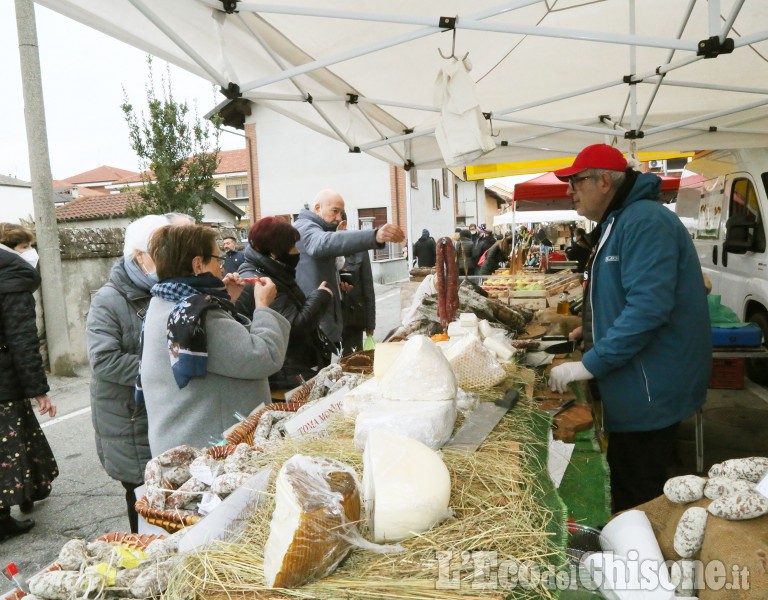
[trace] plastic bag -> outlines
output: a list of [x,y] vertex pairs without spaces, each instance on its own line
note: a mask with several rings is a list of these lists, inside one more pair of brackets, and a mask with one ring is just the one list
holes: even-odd
[[363,347],[363,351],[374,350],[376,343],[374,337],[371,335],[367,335],[364,341]]

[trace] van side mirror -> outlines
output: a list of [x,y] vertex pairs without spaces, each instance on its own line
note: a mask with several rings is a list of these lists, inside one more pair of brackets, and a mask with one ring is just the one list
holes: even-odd
[[723,246],[723,251],[735,254],[743,254],[754,248],[756,222],[750,220],[744,215],[733,215],[726,221],[726,234]]

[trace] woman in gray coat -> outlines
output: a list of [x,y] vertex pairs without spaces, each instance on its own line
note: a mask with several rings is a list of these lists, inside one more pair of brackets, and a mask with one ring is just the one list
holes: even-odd
[[139,369],[139,351],[142,322],[150,299],[150,289],[156,281],[154,264],[147,251],[149,239],[155,230],[168,224],[168,218],[161,216],[149,215],[136,220],[126,228],[123,256],[115,263],[106,284],[94,294],[86,323],[86,334],[89,362],[92,370],[91,391],[92,419],[98,456],[108,475],[123,484],[131,531],[138,533],[138,517],[134,507],[136,501],[134,489],[144,482],[144,467],[151,457],[149,447],[147,414],[144,406],[134,402],[134,389]]
[[221,438],[223,432],[236,422],[235,413],[248,414],[261,403],[271,402],[267,378],[283,366],[291,325],[283,316],[269,308],[277,293],[275,285],[268,277],[258,278],[253,289],[255,307],[249,319],[237,314],[233,304],[243,291],[244,283],[236,272],[224,276],[222,266],[223,258],[216,242],[217,230],[200,226],[169,227],[158,229],[151,238],[149,249],[156,266],[160,282],[153,287],[145,324],[139,389],[145,398],[149,422],[149,441],[153,457],[182,443],[201,448]]

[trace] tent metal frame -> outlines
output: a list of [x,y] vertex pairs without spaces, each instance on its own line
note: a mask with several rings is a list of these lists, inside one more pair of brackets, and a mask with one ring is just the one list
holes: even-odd
[[[619,138],[629,140],[631,154],[657,143],[671,144],[710,130],[701,123],[762,108],[768,105],[768,88],[699,82],[667,81],[666,75],[706,58],[704,48],[713,53],[734,51],[768,39],[768,28],[733,40],[728,37],[746,0],[735,0],[728,15],[721,15],[721,0],[706,0],[708,38],[698,41],[682,38],[698,0],[689,0],[675,37],[658,37],[635,34],[636,0],[628,0],[627,33],[549,27],[488,20],[493,17],[513,14],[516,10],[539,4],[546,0],[511,0],[482,10],[451,18],[350,10],[325,9],[315,6],[287,6],[245,1],[237,2],[235,10],[228,10],[222,0],[196,0],[197,4],[209,8],[224,30],[228,19],[237,19],[273,62],[278,72],[246,82],[230,82],[210,64],[144,0],[126,0],[230,96],[244,96],[341,141],[354,153],[386,148],[392,152],[392,162],[414,166],[410,150],[411,142],[434,134],[435,128],[404,123],[384,108],[389,107],[413,111],[416,116],[440,111],[438,107],[384,98],[369,98],[352,88],[345,94],[334,93],[311,95],[299,78],[322,70],[336,78],[339,88],[345,83],[327,68],[331,66],[440,33],[460,30],[562,39],[629,46],[628,76],[508,107],[484,107],[486,120],[531,126],[535,131],[508,139],[496,138],[496,145],[528,148],[566,155],[574,154],[580,148],[552,148],[544,139],[552,133],[566,131],[601,135],[616,142]],[[376,40],[323,57],[311,57],[301,64],[291,64],[260,34],[257,24],[266,14],[340,20],[361,21],[413,26],[414,30]],[[659,91],[666,86],[757,96],[762,98],[729,108],[665,123],[651,124],[653,106]],[[627,94],[618,118],[598,114],[589,122],[575,123],[533,118],[514,113],[627,84]],[[357,143],[342,131],[340,124],[322,106],[345,103],[350,115],[360,114],[359,122],[368,124],[370,137]],[[636,73],[636,51],[638,47],[669,49],[665,60],[652,71]],[[279,103],[307,102],[328,129],[279,109]],[[718,124],[717,130],[736,135],[754,135],[756,130],[738,128],[743,121]],[[268,92],[261,88],[287,81],[296,89],[297,94]],[[638,106],[637,84],[654,86],[646,105]],[[88,25],[98,21],[108,33],[107,20],[90,17]],[[434,161],[422,156],[415,166],[421,167]],[[36,0],[57,9],[53,0]],[[675,57],[678,51],[685,51],[689,56]],[[293,45],[291,40],[283,36],[281,40]],[[675,130],[680,134],[662,136]],[[60,11],[72,16],[71,9]],[[653,143],[642,141],[654,136]]]

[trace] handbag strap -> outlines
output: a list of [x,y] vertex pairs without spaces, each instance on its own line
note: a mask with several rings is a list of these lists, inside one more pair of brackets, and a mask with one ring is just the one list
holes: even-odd
[[110,280],[104,285],[117,291],[126,301],[130,305],[132,309],[136,311],[136,314],[143,322],[146,316],[147,307],[139,305],[136,301],[129,298],[127,294],[121,289],[112,282]]

